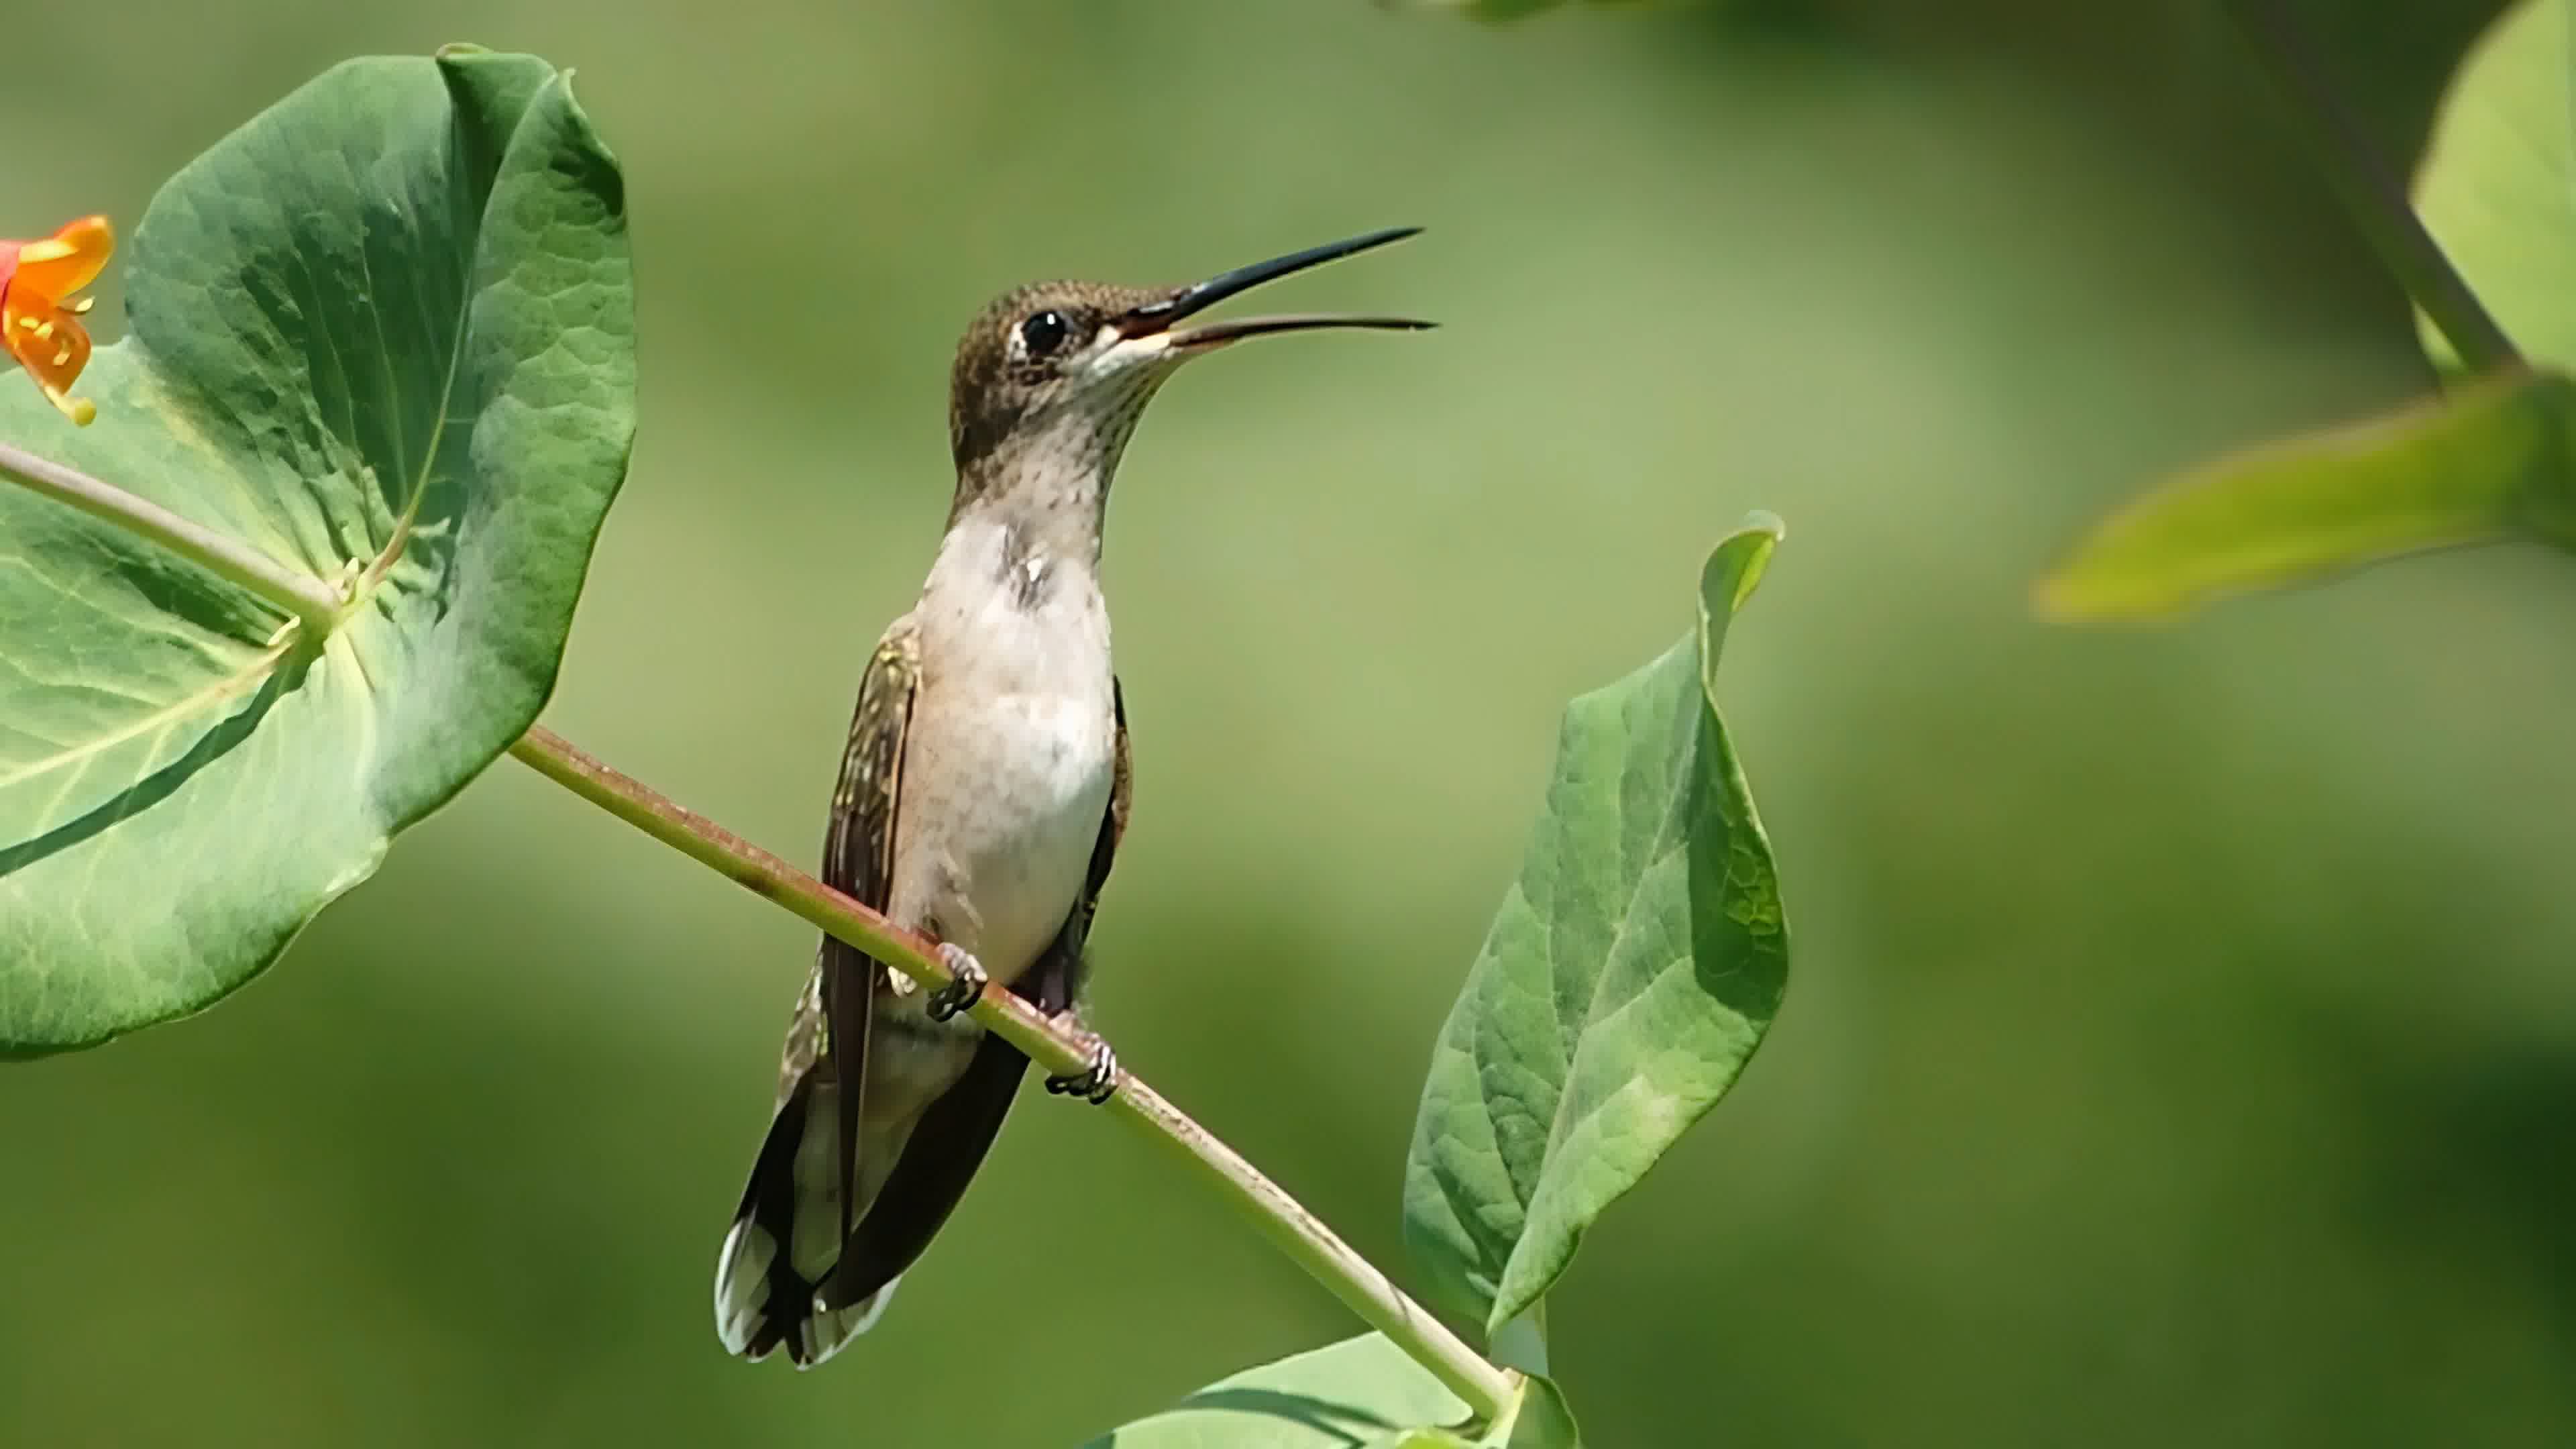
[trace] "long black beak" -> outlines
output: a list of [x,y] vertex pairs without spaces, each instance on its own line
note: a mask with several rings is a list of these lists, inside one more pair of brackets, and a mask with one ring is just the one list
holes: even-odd
[[1232,296],[1284,276],[1416,235],[1422,228],[1402,226],[1310,248],[1230,270],[1128,312],[1114,323],[1123,335],[1133,338],[1169,333],[1175,346],[1206,346],[1269,333],[1337,327],[1421,330],[1436,325],[1420,319],[1356,314],[1306,314],[1254,317],[1174,331],[1175,324]]

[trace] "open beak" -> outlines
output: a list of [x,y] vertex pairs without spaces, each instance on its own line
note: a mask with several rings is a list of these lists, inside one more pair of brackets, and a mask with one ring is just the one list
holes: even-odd
[[1260,316],[1183,328],[1176,324],[1232,296],[1287,275],[1416,235],[1422,228],[1402,226],[1315,247],[1233,269],[1136,308],[1111,323],[1128,340],[1160,339],[1163,354],[1212,347],[1256,335],[1325,328],[1427,329],[1436,325],[1425,320],[1387,316],[1328,313]]

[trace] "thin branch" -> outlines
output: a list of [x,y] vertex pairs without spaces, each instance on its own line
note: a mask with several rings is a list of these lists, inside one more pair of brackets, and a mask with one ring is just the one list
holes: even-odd
[[14,446],[0,442],[0,477],[132,532],[250,592],[302,622],[313,638],[324,637],[335,625],[344,601],[339,592],[324,581],[288,568],[254,548],[224,536],[130,492]]
[[[1168,1148],[1229,1200],[1236,1210],[1361,1318],[1414,1358],[1489,1421],[1503,1412],[1516,1391],[1511,1375],[1480,1356],[1257,1169],[1133,1075],[1121,1071],[1111,1105],[1116,1114]],[[952,979],[927,940],[605,764],[541,726],[511,746],[514,756],[581,797],[929,988]],[[1086,1070],[1090,1042],[1045,1017],[1012,992],[994,988],[972,1010],[971,1015],[1055,1075]]]
[[[1512,1375],[1482,1358],[1258,1170],[1131,1074],[1120,1072],[1112,1104],[1118,1114],[1179,1155],[1279,1248],[1490,1421],[1505,1411],[1516,1392]],[[928,987],[944,986],[952,978],[929,941],[895,926],[873,910],[597,760],[540,726],[512,745],[512,754],[564,787]],[[322,638],[335,625],[344,602],[336,589],[140,497],[57,463],[0,442],[0,476],[128,530],[262,597]],[[1091,1043],[1041,1015],[1012,992],[988,990],[972,1016],[1056,1075],[1085,1071]]]
[[2521,365],[2518,351],[2418,218],[2402,178],[2384,159],[2357,113],[2345,102],[2285,0],[2233,0],[2228,6],[2257,61],[2272,77],[2349,212],[2415,304],[2425,313],[2471,371],[2482,372]]

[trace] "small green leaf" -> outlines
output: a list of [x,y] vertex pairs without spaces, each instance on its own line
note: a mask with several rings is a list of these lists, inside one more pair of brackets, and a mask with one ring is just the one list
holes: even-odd
[[[2495,23],[2466,58],[2443,102],[2413,192],[2422,220],[2501,327],[2532,360],[2576,371],[2576,134],[2571,134],[2571,37],[2566,0],[2526,0]],[[2442,367],[2458,367],[2458,360],[2438,331],[2418,317],[2425,351]]]
[[1485,1321],[1489,1334],[1535,1304],[1566,1266],[1584,1233],[1733,1083],[1775,1014],[1786,982],[1787,939],[1770,852],[1710,690],[1727,624],[1764,569],[1781,533],[1777,521],[1760,515],[1714,550],[1700,579],[1700,627],[1653,664],[1567,707],[1550,792],[1518,880],[1508,893],[1436,1046],[1406,1171],[1405,1235],[1450,1306]]
[[[1515,20],[1546,10],[1560,8],[1568,0],[1381,0],[1382,8],[1410,8],[1453,11],[1481,21],[1500,22]],[[1591,7],[1642,6],[1651,0],[1582,0]]]
[[1557,1385],[1545,1377],[1531,1376],[1522,1379],[1519,1395],[1509,1414],[1477,1442],[1480,1449],[1579,1449],[1580,1435],[1574,1418]]
[[73,429],[22,378],[0,379],[0,435],[236,537],[319,579],[352,578],[358,602],[321,648],[279,631],[283,620],[250,596],[99,521],[13,487],[0,488],[0,1052],[73,1048],[204,1007],[256,974],[324,904],[371,874],[393,835],[445,801],[527,728],[549,692],[595,535],[624,475],[633,429],[632,301],[621,176],[555,68],[531,56],[466,54],[348,62],[305,86],[191,163],[154,198],[127,248],[128,338],[100,351],[78,389],[100,405],[94,426]]
[[1195,1392],[1172,1408],[1093,1440],[1085,1449],[1345,1449],[1379,1440],[1398,1442],[1413,1431],[1466,1424],[1472,1410],[1416,1362],[1381,1335],[1369,1334],[1240,1373]]
[[2098,525],[2036,593],[2041,613],[2066,622],[2168,618],[2218,597],[2316,579],[2389,557],[2426,549],[2529,535],[2576,547],[2576,384],[2556,374],[2511,374],[2464,384],[2447,396],[2391,416],[2266,446],[2198,468],[2134,501]]
[[1445,1428],[1414,1429],[1372,1447],[1372,1449],[1578,1449],[1580,1442],[1577,1426],[1557,1387],[1545,1377],[1524,1376],[1502,1414],[1473,1440]]
[[1382,1335],[1372,1333],[1246,1371],[1205,1387],[1167,1410],[1093,1440],[1084,1449],[1420,1449],[1576,1449],[1579,1443],[1573,1419],[1556,1387],[1544,1378],[1523,1376],[1510,1402],[1491,1425],[1473,1426],[1469,1407]]

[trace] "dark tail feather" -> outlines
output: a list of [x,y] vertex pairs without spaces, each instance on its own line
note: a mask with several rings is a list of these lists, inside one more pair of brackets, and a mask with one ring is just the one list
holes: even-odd
[[825,1302],[855,1302],[890,1288],[923,1252],[954,1209],[997,1136],[1028,1065],[1027,1058],[1003,1039],[987,1034],[961,1079],[927,1109],[857,1230],[846,1244],[840,1265],[825,1290]]
[[[953,1211],[999,1133],[1029,1064],[1027,1057],[1000,1036],[984,1035],[964,1075],[927,1109],[866,1212],[864,1223],[848,1242],[840,1265],[825,1290],[825,1301],[838,1304],[887,1290],[917,1259]],[[1017,987],[1041,1011],[1052,1016],[1070,1006],[1082,965],[1078,920],[1071,918]]]
[[838,1130],[837,1090],[828,1075],[810,1073],[794,1088],[773,1119],[719,1257],[713,1300],[718,1332],[729,1351],[756,1362],[781,1346],[800,1368],[819,1363],[871,1326],[892,1292],[828,1308],[818,1300],[817,1289],[838,1262],[836,1251],[814,1279],[798,1271],[797,1236],[802,1223],[810,1249],[819,1224],[837,1236],[846,1189],[834,1189],[850,1179],[824,1165],[837,1155],[823,1132]]
[[[856,1112],[843,1099],[841,1071],[857,1074],[864,1052],[841,1050],[842,1043],[865,1042],[866,1015],[844,1023],[828,971],[811,1006],[836,1018],[824,1039],[833,1045],[795,1079],[773,1119],[720,1255],[714,1300],[718,1332],[730,1351],[755,1360],[782,1346],[801,1368],[820,1362],[875,1323],[900,1280],[950,1215],[996,1139],[1028,1065],[1027,1057],[1000,1037],[986,1034],[960,1079],[924,1111],[867,1203],[849,1201],[862,1173],[854,1170]],[[1053,1015],[1070,1005],[1081,967],[1078,925],[1072,919],[1021,984],[1038,1008]]]
[[719,1335],[730,1351],[757,1360],[782,1344],[800,1367],[818,1363],[872,1324],[887,1295],[826,1307],[817,1291],[834,1274],[863,1205],[855,1201],[859,1176],[857,1137],[877,966],[827,938],[790,1023],[781,1071],[782,1086],[776,1109],[719,1257],[713,1302]]

